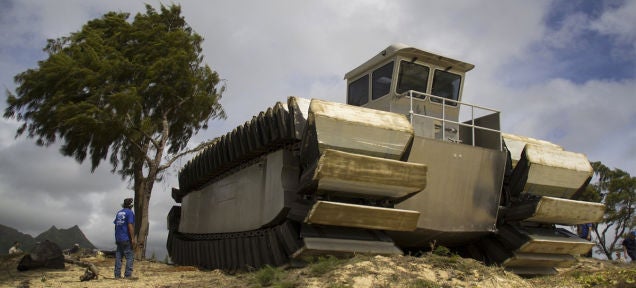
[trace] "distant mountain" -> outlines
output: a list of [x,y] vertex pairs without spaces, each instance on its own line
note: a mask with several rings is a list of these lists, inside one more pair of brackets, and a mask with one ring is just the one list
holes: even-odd
[[8,251],[15,241],[19,241],[21,244],[21,249],[25,250],[26,249],[31,249],[35,244],[35,239],[31,235],[22,233],[15,229],[10,227],[5,226],[0,224],[0,255],[4,255],[8,254]]
[[23,250],[27,252],[35,246],[35,243],[42,241],[46,239],[55,243],[63,250],[70,248],[77,243],[83,248],[94,249],[95,247],[86,237],[77,225],[67,229],[59,229],[54,226],[34,238],[28,234],[24,234],[13,228],[2,225],[0,225],[0,255],[4,255],[7,254],[9,249],[15,241],[21,242]]
[[36,243],[47,239],[52,242],[56,243],[62,250],[70,248],[77,243],[80,247],[94,249],[95,247],[86,237],[77,225],[67,229],[57,229],[54,225],[48,230],[35,237]]

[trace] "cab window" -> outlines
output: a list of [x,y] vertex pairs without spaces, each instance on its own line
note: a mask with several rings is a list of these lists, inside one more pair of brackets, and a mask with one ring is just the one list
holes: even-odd
[[[410,90],[414,90],[423,93],[427,92],[428,81],[429,71],[430,71],[429,67],[410,62],[404,61],[400,61],[400,69],[398,77],[397,88],[397,93],[400,94]],[[424,95],[414,95],[420,98],[424,98]]]
[[394,62],[391,62],[373,71],[372,76],[372,101],[386,95],[390,92],[392,77]]
[[[461,81],[461,77],[460,75],[440,70],[435,70],[431,94],[436,96],[443,97],[447,99],[458,100],[459,93]],[[457,103],[451,102],[446,102],[447,105],[457,106]],[[431,99],[432,101],[440,103],[442,101],[438,99]]]
[[366,75],[350,83],[348,88],[347,99],[347,104],[358,106],[364,105],[368,102],[369,88],[369,75]]

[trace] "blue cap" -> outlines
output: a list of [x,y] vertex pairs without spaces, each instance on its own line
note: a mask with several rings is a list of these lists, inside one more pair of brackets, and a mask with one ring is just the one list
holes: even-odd
[[631,231],[630,234],[636,236],[636,231]]

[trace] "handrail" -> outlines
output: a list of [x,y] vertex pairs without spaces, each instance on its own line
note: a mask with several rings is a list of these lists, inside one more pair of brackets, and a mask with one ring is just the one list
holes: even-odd
[[[472,146],[475,146],[475,129],[499,133],[502,131],[496,129],[475,125],[475,109],[491,112],[489,115],[495,114],[500,115],[500,111],[493,109],[446,98],[412,90],[409,90],[397,96],[399,97],[408,96],[410,100],[409,116],[411,124],[413,124],[414,115],[415,116],[442,121],[442,140],[446,141],[445,133],[446,129],[446,122],[451,123],[466,127],[470,127],[472,131],[472,137],[471,142]],[[442,118],[426,115],[414,113],[413,106],[413,101],[430,101],[430,99],[436,99],[441,100],[442,108]],[[462,122],[446,119],[446,102],[455,103],[460,110],[462,106],[467,106],[471,108],[470,125]],[[420,95],[425,97],[423,98],[417,98],[413,95]],[[502,144],[499,140],[499,149],[502,150]]]

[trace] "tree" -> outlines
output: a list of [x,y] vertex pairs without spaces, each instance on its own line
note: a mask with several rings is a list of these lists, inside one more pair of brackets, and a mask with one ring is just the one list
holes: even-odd
[[594,201],[599,199],[606,205],[606,210],[602,222],[603,225],[597,225],[596,234],[601,249],[608,259],[613,259],[612,254],[619,239],[635,226],[634,220],[636,204],[636,178],[630,176],[630,174],[620,169],[611,169],[607,167],[600,162],[592,162],[595,176],[598,177],[598,182],[588,185],[587,189],[582,200]]
[[200,129],[206,129],[208,120],[226,117],[219,101],[225,86],[219,87],[219,75],[204,64],[201,52],[202,37],[192,30],[181,15],[181,7],[177,5],[161,6],[160,12],[146,4],[146,12],[137,14],[132,21],[128,21],[130,14],[110,12],[85,24],[81,30],[64,37],[49,40],[44,50],[48,55],[48,59],[38,62],[38,67],[21,73],[14,77],[17,87],[14,94],[9,91],[4,118],[16,118],[21,124],[15,137],[25,134],[41,146],[47,146],[58,141],[62,142],[60,152],[66,156],[71,156],[81,163],[89,157],[92,173],[107,157],[112,166],[112,172],[133,183],[135,220],[137,246],[134,252],[137,258],[144,258],[148,233],[148,209],[153,185],[176,159],[188,153],[202,149],[205,143],[188,150],[187,143]]

